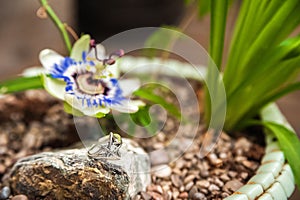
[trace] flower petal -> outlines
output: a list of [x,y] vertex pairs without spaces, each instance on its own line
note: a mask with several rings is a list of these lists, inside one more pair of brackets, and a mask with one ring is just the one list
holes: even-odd
[[[94,58],[96,58],[102,60],[106,58],[105,51],[105,49],[103,45],[99,44],[98,43],[94,49],[93,47],[89,53],[88,53],[87,57]],[[96,47],[96,51],[95,49]]]
[[72,49],[70,56],[72,58],[76,61],[82,61],[82,56],[83,52],[87,52],[86,53],[89,51],[90,43],[90,36],[86,34],[86,35],[81,36],[75,43]]
[[112,78],[119,78],[120,76],[120,71],[116,65],[117,64],[112,64],[114,65],[108,65],[106,66],[106,70],[110,73]]
[[123,91],[122,94],[123,96],[127,97],[133,93],[133,92],[139,88],[141,84],[139,80],[140,79],[122,79],[124,80],[119,80],[119,85],[122,91]]
[[64,58],[64,57],[60,55],[56,52],[52,50],[48,49],[45,49],[41,51],[39,55],[40,62],[42,63],[43,67],[47,69],[49,73],[51,71],[54,65],[55,64],[60,63]]
[[109,105],[110,108],[114,110],[116,110],[120,112],[129,113],[134,113],[138,111],[140,106],[143,106],[144,104],[143,102],[139,101],[132,101],[128,99],[129,100],[123,100],[121,104],[117,104]]
[[45,68],[41,67],[32,67],[25,69],[22,73],[22,75],[25,77],[29,77],[40,76],[41,74],[45,74],[46,72],[45,73]]
[[66,102],[64,102],[64,109],[66,113],[67,111],[67,113],[72,115],[75,116],[84,116],[84,114],[80,111],[74,108]]
[[53,96],[59,99],[64,100],[65,90],[66,85],[65,82],[61,81],[62,80],[53,79],[44,74],[42,74],[42,78],[44,87],[47,92],[48,92]]
[[88,107],[86,103],[83,104],[81,99],[79,99],[75,96],[70,94],[65,94],[65,101],[73,107],[81,112],[86,115],[90,116],[94,116],[100,113],[106,114],[110,112],[110,109],[106,107],[99,107],[101,106],[96,107],[92,106],[93,107]]

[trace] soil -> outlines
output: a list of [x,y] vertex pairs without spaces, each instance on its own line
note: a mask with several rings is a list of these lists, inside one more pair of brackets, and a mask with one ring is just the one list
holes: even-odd
[[[213,151],[205,158],[198,157],[205,130],[201,124],[195,140],[188,133],[176,138],[175,147],[168,149],[163,148],[174,138],[178,124],[175,118],[169,117],[163,130],[153,137],[146,139],[134,139],[149,153],[153,170],[151,174],[152,179],[152,183],[145,192],[141,192],[133,199],[145,199],[145,200],[156,199],[223,199],[231,194],[242,185],[246,183],[255,172],[258,167],[264,152],[264,146],[263,142],[257,140],[258,137],[249,138],[242,134],[234,138],[224,133],[220,137]],[[9,170],[16,161],[20,158],[40,152],[50,151],[71,146],[80,141],[76,132],[72,116],[65,113],[63,109],[63,104],[43,91],[39,90],[34,90],[6,96],[0,97],[0,180],[0,199],[9,194],[5,182]],[[21,197],[25,199],[24,195],[18,194],[10,194],[9,198]],[[189,147],[187,151],[183,147],[186,142]],[[174,153],[172,149],[177,149]],[[178,157],[177,154],[183,154]]]

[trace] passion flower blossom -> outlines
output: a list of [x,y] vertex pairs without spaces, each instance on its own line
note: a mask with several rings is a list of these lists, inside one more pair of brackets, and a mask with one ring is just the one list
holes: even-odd
[[64,57],[52,50],[48,49],[41,51],[40,56],[40,60],[47,72],[48,76],[44,76],[44,85],[46,90],[56,97],[63,100],[71,106],[75,110],[90,116],[102,116],[107,113],[112,109],[122,112],[132,113],[138,111],[138,107],[142,105],[142,101],[134,101],[127,98],[131,93],[139,87],[139,81],[135,80],[119,80],[117,79],[115,70],[116,66],[105,66],[114,63],[113,55],[121,56],[122,55],[114,54],[110,55],[109,58],[104,58],[104,48],[100,45],[96,45],[88,54],[86,51],[82,51],[81,59],[77,59],[70,57]]

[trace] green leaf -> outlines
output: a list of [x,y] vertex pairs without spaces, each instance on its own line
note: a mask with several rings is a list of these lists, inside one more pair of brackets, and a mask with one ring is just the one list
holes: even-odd
[[179,28],[171,26],[164,26],[158,29],[152,34],[150,36],[146,41],[144,45],[145,49],[144,54],[149,57],[153,57],[157,55],[159,51],[159,50],[170,51],[171,51],[173,45],[175,41],[182,37],[182,34]]
[[[149,112],[150,107],[149,105],[141,108],[135,113],[131,113],[130,115],[132,119],[136,124],[146,128],[149,134],[150,132],[151,136],[153,134],[157,131],[158,123],[156,119],[150,117]],[[131,127],[132,130],[135,130],[135,127]],[[131,133],[133,133],[132,131]]]
[[226,26],[226,22],[228,6],[228,0],[224,0],[220,1],[214,0],[216,1],[211,1],[211,17],[210,38],[210,47],[209,51],[210,55],[214,61],[219,70],[220,68],[221,70],[222,58],[223,50],[224,46],[225,30]]
[[200,17],[202,17],[208,13],[210,12],[210,8],[211,0],[198,0],[198,12]]
[[82,53],[84,52],[88,53],[90,45],[90,36],[86,34],[87,35],[82,35],[75,43],[73,47],[71,52],[70,57],[76,60],[77,61],[81,61],[82,59]]
[[[228,6],[228,0],[223,0],[221,1],[211,1],[211,9],[210,46],[209,53],[214,62],[210,61],[208,65],[207,79],[206,83],[205,92],[205,120],[208,127],[208,123],[215,128],[220,128],[222,121],[222,114],[218,114],[225,112],[224,101],[225,95],[224,93],[222,79],[220,75],[220,71],[222,62],[222,58],[224,43],[226,23],[227,12]],[[218,107],[220,104],[221,110],[215,110],[214,108]]]
[[[283,5],[275,12],[272,18],[269,22],[264,28],[258,35],[253,42],[250,47],[246,50],[244,55],[239,55],[243,57],[240,63],[239,63],[241,71],[244,73],[237,74],[235,83],[239,84],[240,80],[247,78],[248,74],[253,70],[253,66],[260,62],[261,59],[264,59],[264,56],[267,51],[268,50],[275,47],[277,45],[279,45],[279,39],[285,37],[287,33],[283,35],[278,34],[284,25],[284,22],[294,19],[289,19],[290,14],[294,9],[298,2],[297,0],[292,0],[288,1],[284,1]],[[245,40],[249,40],[246,37]]]
[[191,5],[195,0],[184,0],[184,4],[187,6]]
[[20,77],[2,82],[0,84],[0,94],[7,94],[11,93],[18,92],[31,89],[38,89],[43,88],[42,79],[41,81],[41,76],[36,76],[32,77]]
[[174,105],[168,102],[163,98],[155,94],[154,94],[152,90],[140,88],[141,89],[136,90],[133,94],[141,98],[149,101],[154,104],[158,104],[160,105],[167,110],[168,113],[174,116],[179,119],[181,118],[181,114],[178,108]]
[[263,122],[263,125],[274,134],[277,138],[280,146],[285,155],[285,156],[293,171],[296,183],[299,188],[300,188],[300,170],[299,166],[300,154],[300,143],[299,139],[296,134],[287,128],[283,125],[272,122]]
[[149,125],[151,122],[151,118],[149,114],[149,110],[150,106],[145,106],[141,108],[137,111],[138,112],[132,113],[130,115],[135,123],[139,124],[137,125],[145,126]]

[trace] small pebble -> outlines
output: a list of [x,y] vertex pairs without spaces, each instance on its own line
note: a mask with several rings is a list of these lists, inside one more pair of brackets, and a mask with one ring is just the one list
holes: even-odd
[[11,191],[9,187],[7,186],[6,186],[2,188],[0,192],[0,200],[8,199],[10,195]]
[[159,185],[149,185],[147,188],[148,191],[151,191],[156,192],[160,194],[163,194],[163,190],[161,186]]
[[171,180],[174,186],[179,188],[180,187],[184,184],[183,183],[179,175],[173,175],[175,174],[171,175]]
[[137,195],[133,197],[133,200],[141,200],[142,199],[141,195]]
[[179,188],[179,192],[184,192],[185,188],[186,187],[182,186]]
[[222,198],[226,198],[226,197],[230,196],[228,193],[224,192],[221,194]]
[[222,159],[226,159],[227,158],[227,154],[223,152],[222,151],[219,155],[220,158]]
[[188,198],[188,193],[186,192],[182,192],[184,193],[180,193],[178,197],[184,199]]
[[194,194],[198,192],[198,188],[195,186],[194,186],[190,189],[189,194],[189,199],[193,199],[191,198],[195,195]]
[[142,198],[145,200],[151,200],[151,198],[152,198],[150,194],[147,193],[142,191],[141,194]]
[[187,161],[181,159],[177,161],[176,164],[176,168],[181,169],[183,168],[186,162]]
[[169,166],[164,164],[165,165],[158,165],[152,168],[152,173],[157,177],[164,178],[170,176],[172,172],[172,170]]
[[257,164],[256,164],[253,162],[246,160],[245,159],[242,163],[244,166],[250,169],[255,170],[257,168]]
[[220,176],[220,179],[223,181],[229,181],[231,179],[227,176],[229,175],[223,174]]
[[226,183],[223,188],[224,191],[228,191],[229,193],[229,191],[234,192],[238,190],[239,188],[243,186],[243,182],[242,184],[239,180],[234,179],[236,180],[232,180],[227,182]]
[[218,178],[217,177],[214,181],[217,186],[219,187],[223,187],[224,185],[224,183]]
[[200,171],[200,173],[201,177],[206,178],[209,176],[209,172],[207,170],[204,170]]
[[13,199],[10,200],[28,200],[27,196],[23,195],[17,195],[11,198]]
[[212,153],[208,155],[208,159],[211,164],[215,166],[219,166],[222,165],[223,161],[217,157],[217,155],[213,153]]
[[192,198],[194,200],[206,200],[207,199],[203,193],[199,193],[199,191],[197,194],[196,192]]
[[246,172],[242,172],[240,175],[241,178],[245,180],[246,178],[247,180],[248,174],[247,172]]
[[185,159],[188,160],[192,160],[194,158],[195,154],[193,153],[186,153],[184,156]]
[[249,140],[247,138],[243,137],[239,138],[235,143],[235,148],[238,149],[245,149],[245,151],[248,151],[251,146],[251,142],[249,142]]
[[188,191],[193,187],[194,183],[195,182],[190,181],[192,182],[187,183],[185,187],[185,191]]
[[228,174],[231,178],[235,178],[236,177],[238,173],[234,171],[229,171]]
[[172,192],[174,193],[172,195],[173,199],[177,199],[180,193],[178,193],[180,192],[176,190]]
[[185,184],[194,180],[195,179],[195,175],[193,174],[189,175],[184,179],[184,184]]
[[152,166],[164,164],[168,164],[170,161],[169,157],[167,153],[164,149],[158,149],[160,150],[153,151],[149,153],[151,164]]
[[172,168],[174,169],[172,170],[174,174],[176,174],[180,175],[182,173],[180,169],[176,168]]
[[202,188],[208,188],[210,186],[210,182],[206,180],[199,180],[201,181],[197,181],[196,184],[198,186]]
[[0,174],[4,174],[4,173],[6,169],[5,165],[4,164],[0,164]]
[[217,191],[221,189],[216,185],[215,184],[211,184],[208,189],[210,191]]
[[159,194],[155,192],[148,192],[148,194],[150,194],[152,198],[152,199],[157,200],[164,200],[162,196]]

